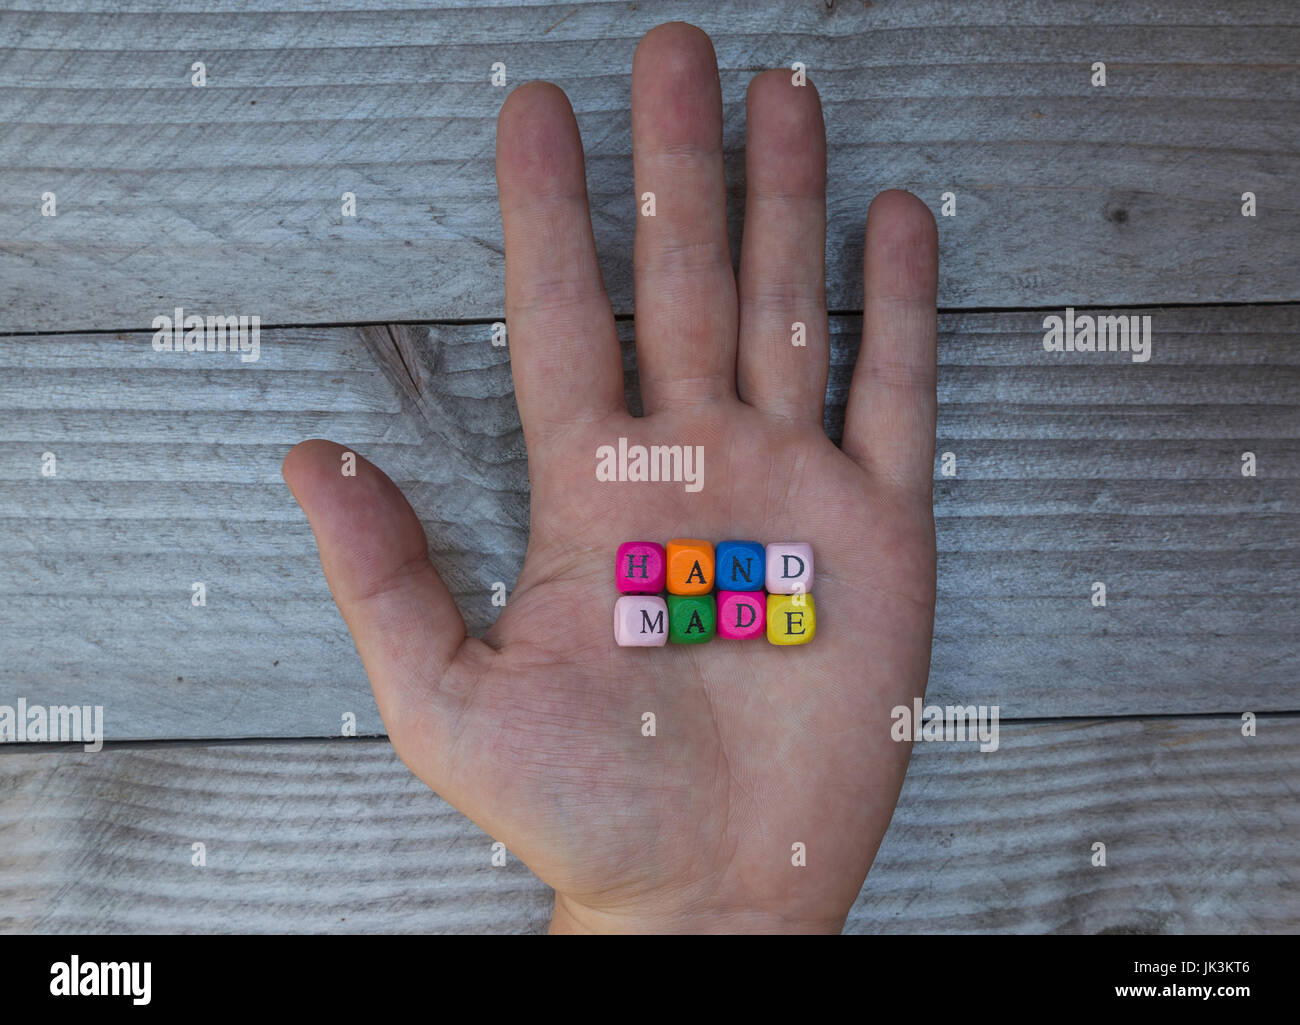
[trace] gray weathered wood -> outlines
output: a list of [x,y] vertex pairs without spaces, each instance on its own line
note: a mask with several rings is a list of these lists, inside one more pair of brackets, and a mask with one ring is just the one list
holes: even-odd
[[[103,703],[109,738],[332,736],[350,711],[363,735],[383,732],[360,663],[324,585],[310,531],[279,477],[280,459],[301,438],[326,435],[354,446],[398,479],[426,524],[433,556],[475,631],[492,622],[492,582],[514,583],[527,539],[527,469],[505,349],[492,347],[487,324],[266,331],[258,363],[241,365],[229,354],[156,354],[146,334],[3,338],[0,345],[0,693],[42,703]],[[1293,627],[1300,615],[1299,306],[1157,310],[1153,360],[1140,366],[1115,357],[1043,353],[1039,313],[952,314],[941,317],[938,449],[958,456],[957,478],[936,477],[940,591],[930,692],[938,700],[1001,704],[1007,717],[1295,710],[1300,657]],[[836,317],[827,421],[836,430],[857,342],[857,319]],[[376,366],[395,343],[404,348],[403,377]],[[1243,450],[1258,453],[1259,477],[1240,476]],[[1108,608],[1089,604],[1092,581],[1107,582]],[[206,583],[208,607],[192,608],[190,584]],[[39,475],[44,451],[57,455],[58,477]],[[631,324],[621,324],[629,365]]]
[[[511,932],[543,930],[550,913],[551,892],[512,856],[504,868],[490,867],[490,838],[424,788],[399,762],[385,741],[355,740],[107,748],[98,754],[44,748],[0,749],[0,932]],[[1293,784],[1300,767],[1300,717],[1261,717],[1256,738],[1242,738],[1238,717],[1003,725],[999,751],[983,754],[970,744],[917,744],[895,818],[846,928],[850,932],[1293,932],[1300,926],[1298,806]],[[1092,844],[1106,844],[1107,867],[1092,867]],[[206,844],[206,868],[191,865],[193,842]]]
[[[823,96],[830,149],[829,295],[833,309],[859,309],[862,226],[869,198],[884,187],[909,187],[937,211],[945,191],[957,196],[957,217],[941,219],[941,303],[960,307],[1300,299],[1294,270],[1296,123],[1300,118],[1300,10],[1287,2],[1142,4],[902,3],[599,2],[546,5],[366,1],[349,9],[228,0],[194,11],[130,3],[84,3],[77,12],[7,11],[0,55],[0,170],[0,331],[139,328],[177,304],[202,313],[242,313],[280,324],[493,317],[503,308],[502,246],[492,166],[496,115],[507,90],[490,85],[491,65],[505,62],[510,86],[535,77],[557,81],[573,99],[587,148],[596,234],[616,310],[631,310],[631,237],[634,221],[628,116],[630,62],[637,37],[658,22],[685,17],[713,34],[721,68],[733,240],[738,234],[743,186],[744,88],[757,70],[803,61]],[[1090,66],[1107,61],[1108,85],[1092,87]],[[1241,195],[1258,196],[1258,217],[1240,216]],[[357,217],[340,216],[344,191],[357,194]],[[189,84],[195,60],[207,65],[207,87]],[[41,195],[57,194],[57,217],[41,216]]]

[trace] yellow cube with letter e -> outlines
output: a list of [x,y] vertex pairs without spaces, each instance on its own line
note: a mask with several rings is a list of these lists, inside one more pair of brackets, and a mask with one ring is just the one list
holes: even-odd
[[806,644],[814,638],[816,627],[815,603],[812,594],[767,594],[767,639],[771,644],[784,646]]

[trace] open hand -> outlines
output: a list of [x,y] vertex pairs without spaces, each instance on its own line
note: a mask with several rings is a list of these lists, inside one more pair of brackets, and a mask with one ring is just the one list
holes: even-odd
[[[655,193],[655,216],[638,216],[635,249],[636,351],[645,416],[628,414],[614,320],[602,284],[589,220],[581,139],[564,93],[542,82],[516,88],[499,113],[497,174],[506,245],[507,320],[517,401],[529,454],[532,523],[526,559],[507,606],[485,638],[473,639],[428,557],[423,528],[394,484],[362,459],[356,477],[340,476],[339,445],[311,440],[290,452],[283,473],[312,524],[328,582],[359,650],[395,750],[420,778],[518,856],[557,892],[553,931],[833,931],[841,928],[887,827],[905,772],[910,746],[890,740],[890,710],[925,690],[936,584],[931,481],[935,430],[936,228],[927,207],[906,192],[885,192],[872,203],[866,228],[864,333],[847,408],[842,450],[828,440],[821,425],[829,359],[825,297],[825,140],[818,93],[782,69],[757,76],[747,94],[746,213],[738,278],[726,237],[720,89],[712,45],[699,29],[671,23],[649,32],[637,49],[631,86],[636,198]],[[776,647],[761,639],[622,649],[613,643],[614,553],[621,541],[682,537],[810,542],[816,555],[816,638],[806,646]],[[625,436],[629,444],[703,446],[703,489],[689,493],[681,483],[611,483],[596,480],[596,450]],[[806,324],[806,346],[791,345],[793,323]],[[643,713],[656,715],[656,736],[642,736]],[[792,865],[793,844],[805,845],[806,867]]]

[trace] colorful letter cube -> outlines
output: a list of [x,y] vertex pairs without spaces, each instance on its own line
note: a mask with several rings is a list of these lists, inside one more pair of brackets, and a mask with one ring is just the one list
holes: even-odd
[[669,541],[666,547],[667,568],[666,589],[670,594],[694,596],[710,594],[714,585],[715,571],[714,550],[711,543],[703,540],[678,538]]
[[816,622],[814,598],[809,594],[769,594],[767,596],[767,621],[766,628],[767,638],[770,643],[781,646],[808,644],[815,636]]
[[667,600],[669,627],[669,638],[673,643],[686,644],[704,643],[712,639],[716,631],[716,607],[713,595],[681,596],[669,593]]
[[616,643],[621,647],[662,646],[668,641],[669,610],[663,598],[649,595],[627,595],[616,600],[614,612],[614,631]]
[[766,546],[766,562],[765,585],[768,593],[785,595],[808,594],[812,589],[814,574],[813,555],[811,545],[804,543],[773,543]]
[[722,541],[716,547],[716,581],[719,591],[762,591],[764,587],[766,559],[764,547],[755,541]]
[[766,610],[765,595],[760,592],[724,590],[717,593],[717,633],[720,638],[740,640],[763,636],[766,626]]
[[667,560],[664,546],[654,542],[634,541],[620,544],[616,557],[616,581],[618,591],[623,594],[659,594],[665,587]]

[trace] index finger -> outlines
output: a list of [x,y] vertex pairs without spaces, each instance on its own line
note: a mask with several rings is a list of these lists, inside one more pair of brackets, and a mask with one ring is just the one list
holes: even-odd
[[613,315],[601,278],[589,214],[582,147],[574,114],[562,90],[548,83],[536,82],[519,87],[507,98],[498,118],[496,169],[506,251],[506,312],[516,396],[526,441],[563,424],[600,419],[616,411],[626,412],[621,355]]

